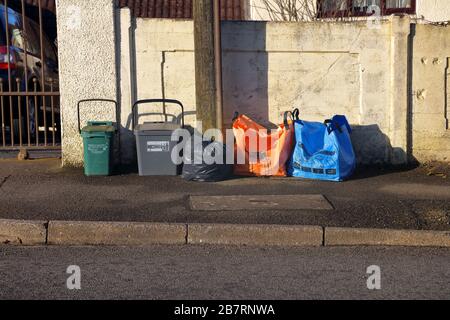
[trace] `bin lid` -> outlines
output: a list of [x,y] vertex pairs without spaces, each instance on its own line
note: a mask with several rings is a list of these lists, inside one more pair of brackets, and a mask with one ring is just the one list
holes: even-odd
[[164,122],[166,123],[146,123],[137,125],[135,129],[135,134],[138,135],[171,135],[173,131],[174,131],[181,128],[182,127],[178,124],[170,123]]
[[86,126],[82,129],[81,135],[84,137],[99,137],[112,136],[116,129],[113,125],[113,123],[109,121],[89,121]]
[[115,128],[114,126],[104,125],[88,125],[82,129],[82,132],[91,133],[100,133],[104,132],[107,133],[111,132],[115,132]]

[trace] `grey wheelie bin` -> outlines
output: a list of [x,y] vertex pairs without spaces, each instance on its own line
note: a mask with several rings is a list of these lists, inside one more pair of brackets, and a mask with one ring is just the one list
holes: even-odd
[[[181,165],[175,164],[172,160],[172,151],[179,141],[172,141],[172,133],[178,129],[184,128],[184,107],[180,101],[168,99],[149,99],[147,100],[141,100],[136,102],[133,107],[133,129],[136,139],[136,144],[139,173],[140,176],[175,176],[181,174]],[[145,122],[139,125],[139,112],[138,107],[142,104],[156,104],[154,103],[173,104],[178,105],[181,109],[181,123],[157,122]]]

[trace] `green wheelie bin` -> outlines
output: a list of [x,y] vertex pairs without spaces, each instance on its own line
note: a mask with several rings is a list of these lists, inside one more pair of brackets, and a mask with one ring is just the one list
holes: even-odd
[[84,151],[84,172],[86,176],[108,176],[112,174],[114,161],[114,142],[116,134],[118,131],[113,122],[111,121],[88,121],[85,127],[81,128],[80,111],[81,104],[91,102],[101,102],[115,104],[116,125],[119,123],[117,118],[118,114],[118,105],[116,101],[104,99],[87,99],[79,101],[77,111],[78,109],[78,129],[83,139]]

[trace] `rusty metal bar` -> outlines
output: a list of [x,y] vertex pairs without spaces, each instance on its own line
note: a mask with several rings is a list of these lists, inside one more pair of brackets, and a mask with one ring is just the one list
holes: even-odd
[[[8,4],[8,0],[4,0],[5,12],[5,20],[6,28],[5,26],[6,39],[8,70],[8,90],[12,92],[11,70],[11,61],[10,42],[9,25]],[[12,96],[10,96],[9,100],[10,106],[9,104],[10,114],[10,128],[11,142],[11,146],[15,145],[14,144],[14,128],[13,109],[13,105],[12,107],[13,101]]]
[[[47,145],[47,108],[45,105],[45,97],[40,97],[41,99],[37,99],[40,101],[42,99],[42,113],[44,126],[44,145]],[[39,108],[41,107],[40,105]]]
[[27,124],[27,138],[28,146],[31,146],[31,134],[30,117],[30,111],[28,97],[25,98],[26,107],[26,111],[27,115],[26,114]]
[[[62,148],[58,145],[54,146],[34,146],[26,147],[27,150],[43,150],[41,151],[48,150],[59,150]],[[16,146],[8,146],[4,147],[0,147],[0,150],[5,151],[18,151],[22,149],[24,147]]]
[[[26,13],[25,0],[21,0],[22,8],[22,18],[24,38],[25,39],[23,44],[24,46],[24,61],[25,65],[24,70],[24,78],[25,92],[28,92],[28,56],[28,51],[27,42],[28,36],[27,32]],[[30,116],[29,111],[30,113],[28,97],[25,97],[26,113],[26,120],[27,126],[26,124],[27,132],[27,138],[28,146],[31,146],[31,133],[30,120]]]
[[[4,104],[4,97],[2,96],[0,97],[1,111],[1,116],[2,120],[1,124],[2,130],[2,137],[3,139],[2,142],[4,148],[6,145],[6,140],[5,123]],[[3,79],[0,79],[0,91],[3,92]]]
[[44,145],[47,146],[48,142],[47,124],[46,113],[46,97],[41,97],[42,99],[43,116],[44,132]]
[[[17,96],[18,106],[18,118],[19,136],[19,145],[21,146],[23,145],[22,126],[22,121],[21,102],[21,97],[19,96]],[[20,92],[20,79],[16,77],[17,92]]]
[[43,38],[44,36],[43,27],[42,6],[42,0],[38,0],[39,16],[39,22],[40,42],[41,63],[42,64],[41,77],[41,86],[43,91],[45,91],[45,71],[46,67],[44,52],[44,42]]
[[[27,41],[28,37],[27,32],[27,27],[26,18],[25,5],[24,0],[22,0],[22,20],[23,24],[24,40],[24,59],[25,64],[24,73],[25,91],[28,92],[28,67],[27,69],[28,63],[28,54]],[[27,108],[28,106],[28,100],[27,102]]]
[[9,98],[10,120],[10,129],[11,141],[11,145],[14,145],[14,124],[13,102],[13,98],[11,95]]
[[[0,144],[0,150],[17,150],[27,144],[27,148],[42,149],[58,149],[60,130],[58,131],[59,116],[58,111],[60,94],[58,88],[55,89],[56,82],[52,79],[47,79],[48,70],[46,59],[45,45],[46,41],[44,30],[44,5],[47,10],[48,2],[41,0],[32,0],[16,0],[21,7],[16,10],[22,17],[23,44],[20,48],[21,62],[17,66],[14,57],[16,57],[15,45],[12,41],[9,26],[11,20],[8,4],[9,0],[4,0],[5,14],[4,20],[5,24],[4,32],[6,41],[6,50],[8,80],[0,78],[0,99],[1,131],[2,142]],[[40,57],[36,56],[36,65],[28,66],[35,61],[30,58],[31,54],[28,40],[31,32],[28,22],[31,18],[27,17],[27,5],[35,5],[38,11],[39,26],[35,26],[39,31]],[[40,131],[43,125],[45,134]],[[50,130],[52,130],[51,136],[52,142],[50,143]],[[34,74],[32,69],[39,70]],[[19,70],[23,65],[24,70]],[[39,120],[42,115],[43,120]],[[42,138],[43,143],[39,142]],[[9,101],[9,109],[7,105]],[[47,113],[51,112],[51,116]]]
[[8,4],[8,0],[4,0],[5,4],[5,22],[6,26],[5,27],[7,52],[8,70],[8,79],[9,91],[11,91],[12,90],[11,85],[12,84],[11,79],[11,66],[10,59],[11,61],[10,48],[10,44],[9,25]]
[[[51,108],[52,126],[52,143],[54,147],[56,144],[56,135],[55,118],[54,99],[54,97],[52,96],[50,97],[51,103]],[[50,84],[50,91],[53,92],[53,79]]]
[[[34,97],[34,109],[35,121],[35,125],[36,145],[39,146],[39,122],[38,97],[36,94]],[[35,92],[37,92],[37,80],[35,77],[33,80],[34,88]]]
[[[36,91],[34,92],[0,92],[0,96],[8,97],[11,96],[20,96],[24,97],[37,96],[41,97],[48,96],[59,97],[61,93],[57,92],[42,92]],[[35,79],[34,79],[34,80],[38,81]]]

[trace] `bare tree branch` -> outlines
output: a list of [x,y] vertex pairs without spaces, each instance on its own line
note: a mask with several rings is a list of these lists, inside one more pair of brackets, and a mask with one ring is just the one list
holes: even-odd
[[[319,5],[317,0],[257,0],[252,6],[261,17],[266,17],[273,21],[311,21],[320,19],[319,14],[320,11],[325,12],[327,20],[348,20],[352,15],[351,11],[347,9],[348,0],[322,0]],[[365,0],[356,0],[359,1],[367,1]]]

